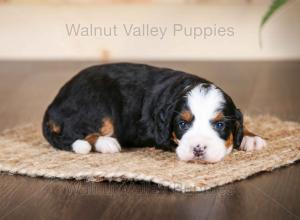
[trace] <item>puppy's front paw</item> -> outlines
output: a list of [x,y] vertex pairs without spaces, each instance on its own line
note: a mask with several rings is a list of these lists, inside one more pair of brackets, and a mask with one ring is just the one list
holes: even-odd
[[244,136],[241,144],[240,147],[241,150],[249,151],[254,150],[259,150],[265,148],[267,146],[267,142],[262,138],[258,136]]
[[87,154],[91,151],[92,147],[91,146],[87,141],[78,139],[79,140],[77,140],[72,144],[72,148],[75,153],[82,154]]
[[116,138],[104,136],[98,138],[95,144],[95,150],[102,153],[116,153],[121,151],[121,147],[119,143]]

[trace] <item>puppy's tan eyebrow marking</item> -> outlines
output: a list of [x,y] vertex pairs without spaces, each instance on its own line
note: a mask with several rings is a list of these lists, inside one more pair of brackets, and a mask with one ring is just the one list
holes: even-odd
[[193,114],[191,113],[192,112],[187,110],[180,113],[180,115],[181,119],[188,122],[192,121],[193,117]]
[[222,112],[218,112],[214,118],[211,120],[214,122],[220,121],[224,119],[224,114]]

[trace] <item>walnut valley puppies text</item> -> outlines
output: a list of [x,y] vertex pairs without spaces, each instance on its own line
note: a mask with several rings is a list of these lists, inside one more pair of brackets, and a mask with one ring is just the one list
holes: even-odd
[[187,37],[191,39],[197,40],[213,38],[231,37],[235,37],[235,28],[231,26],[220,26],[215,24],[210,26],[195,26],[179,24],[176,24],[165,26],[149,24],[138,24],[140,25],[132,24],[117,24],[109,26],[105,26],[90,24],[65,24],[66,32],[69,37],[92,37],[107,38],[112,37],[145,38],[145,37],[152,38],[157,38],[163,40],[172,37]]

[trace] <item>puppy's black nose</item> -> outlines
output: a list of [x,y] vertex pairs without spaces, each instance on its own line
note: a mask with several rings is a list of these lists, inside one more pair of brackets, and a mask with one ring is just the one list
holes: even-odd
[[198,145],[197,146],[193,148],[193,152],[194,156],[198,157],[203,156],[204,153],[206,148],[208,148],[206,146]]

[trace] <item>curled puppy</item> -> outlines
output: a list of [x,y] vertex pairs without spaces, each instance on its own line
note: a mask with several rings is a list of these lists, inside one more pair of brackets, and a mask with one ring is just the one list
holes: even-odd
[[241,112],[235,105],[230,97],[221,89],[203,78],[183,72],[165,68],[160,68],[141,64],[117,63],[89,67],[82,71],[63,86],[54,100],[49,106],[44,116],[43,123],[43,133],[48,142],[56,148],[84,154],[94,151],[105,153],[115,153],[121,151],[121,147],[141,147],[154,146],[159,149],[175,151],[179,159],[187,161],[197,159],[209,162],[216,162],[221,160],[235,148],[239,148],[243,150],[251,150],[260,149],[266,146],[266,142],[261,138],[246,130],[243,124],[243,116]]

